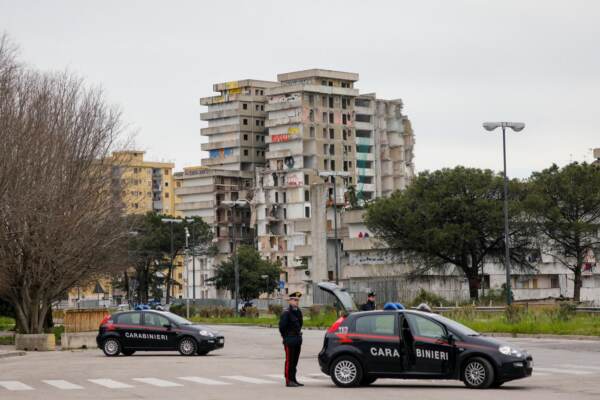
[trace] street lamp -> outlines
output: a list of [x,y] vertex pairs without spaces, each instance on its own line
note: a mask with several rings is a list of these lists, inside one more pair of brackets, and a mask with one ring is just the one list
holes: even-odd
[[171,250],[171,261],[170,272],[167,277],[167,285],[166,302],[168,305],[170,298],[170,287],[171,275],[174,267],[173,262],[174,264],[174,242],[173,223],[182,223],[182,219],[165,218],[161,218],[161,222],[168,223],[170,224],[170,236],[171,244],[170,242]]
[[336,284],[339,284],[339,266],[340,262],[339,258],[338,239],[337,209],[337,191],[336,176],[347,177],[349,176],[349,173],[342,171],[323,171],[319,172],[319,176],[324,178],[331,177],[334,188],[334,197],[333,201],[334,217],[334,230],[335,252],[335,276]]
[[[235,295],[235,312],[237,317],[239,317],[239,310],[238,306],[239,298],[239,264],[236,246],[237,239],[235,235],[235,224],[231,224],[233,228],[233,230],[229,232],[232,239],[234,259],[234,267]],[[226,206],[233,210],[238,207],[248,207],[249,203],[247,200],[239,199],[234,201],[223,201],[220,203]],[[232,213],[232,219],[233,217],[233,211]]]
[[508,216],[508,183],[506,163],[506,128],[509,128],[516,132],[520,132],[525,128],[525,124],[521,122],[485,122],[483,125],[484,129],[491,132],[500,127],[502,129],[503,149],[504,182],[504,219],[505,253],[506,284],[507,298],[507,303],[509,306],[512,302],[510,275],[509,233]]

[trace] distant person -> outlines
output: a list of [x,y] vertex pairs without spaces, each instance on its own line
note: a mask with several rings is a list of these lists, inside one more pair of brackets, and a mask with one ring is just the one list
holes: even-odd
[[279,330],[282,338],[285,351],[285,365],[284,374],[287,387],[298,387],[304,385],[298,382],[296,376],[297,369],[302,343],[302,332],[303,318],[302,313],[299,307],[299,300],[302,294],[298,291],[290,294],[288,299],[289,307],[282,312],[279,323]]
[[360,311],[374,311],[376,308],[376,304],[375,302],[376,294],[372,291],[368,293],[367,298],[367,302],[362,305],[361,304]]

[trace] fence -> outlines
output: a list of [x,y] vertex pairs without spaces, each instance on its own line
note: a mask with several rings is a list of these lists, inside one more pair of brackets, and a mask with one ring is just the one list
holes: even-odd
[[103,318],[110,313],[106,309],[88,309],[84,310],[66,310],[64,314],[64,318],[63,322],[66,333],[71,333],[95,331],[97,330]]

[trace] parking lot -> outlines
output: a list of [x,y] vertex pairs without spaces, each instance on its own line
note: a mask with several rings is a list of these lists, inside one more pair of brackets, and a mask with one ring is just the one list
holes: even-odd
[[329,378],[320,372],[316,357],[322,345],[323,331],[305,330],[303,351],[299,366],[299,380],[307,385],[302,388],[287,388],[282,384],[283,352],[277,330],[257,327],[220,326],[215,328],[226,335],[226,347],[205,357],[183,357],[175,353],[137,353],[131,357],[107,358],[98,349],[42,353],[29,353],[25,356],[0,359],[0,399],[196,399],[200,398],[217,399],[243,398],[248,399],[280,399],[282,395],[293,395],[293,399],[313,399],[317,396],[326,396],[330,399],[390,398],[396,396],[403,398],[434,399],[481,399],[484,394],[486,399],[517,399],[598,399],[600,395],[600,341],[580,341],[545,339],[506,339],[511,342],[530,351],[535,361],[534,374],[531,378],[510,382],[501,388],[481,391],[467,389],[458,381],[378,380],[372,387],[345,389],[336,388]]

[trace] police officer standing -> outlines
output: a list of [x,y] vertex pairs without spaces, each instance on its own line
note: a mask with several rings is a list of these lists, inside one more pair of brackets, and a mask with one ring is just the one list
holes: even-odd
[[367,301],[365,304],[361,305],[360,310],[363,311],[373,311],[376,309],[375,298],[375,293],[371,290],[368,294]]
[[279,323],[279,330],[282,337],[285,351],[285,367],[284,371],[286,387],[297,387],[305,385],[298,382],[296,376],[297,366],[300,354],[302,341],[302,334],[301,330],[303,323],[303,317],[300,309],[298,305],[301,294],[300,292],[295,292],[289,295],[289,307],[282,312]]

